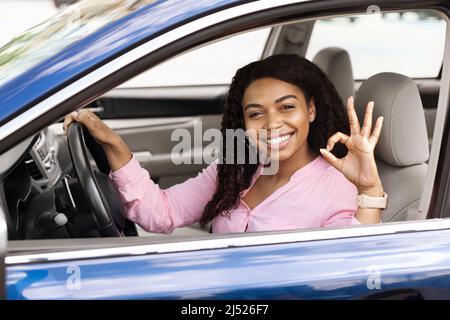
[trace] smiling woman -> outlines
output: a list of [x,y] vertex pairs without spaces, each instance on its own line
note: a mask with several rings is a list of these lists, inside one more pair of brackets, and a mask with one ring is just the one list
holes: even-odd
[[[319,68],[307,60],[296,55],[275,55],[263,60],[252,63],[238,70],[232,82],[225,107],[222,125],[223,143],[219,161],[212,164],[196,177],[170,188],[162,190],[152,182],[147,171],[141,167],[122,139],[108,127],[94,114],[86,109],[65,118],[65,129],[75,120],[85,125],[95,139],[103,146],[112,170],[110,177],[119,192],[128,218],[148,231],[170,233],[176,228],[186,226],[198,221],[204,226],[212,221],[212,231],[221,233],[334,226],[380,222],[380,206],[356,208],[358,192],[368,197],[383,197],[383,190],[375,163],[373,152],[381,130],[381,122],[379,118],[372,133],[372,102],[368,106],[362,131],[359,126],[351,98],[348,102],[349,129],[344,107],[333,85]],[[266,162],[250,163],[248,160],[254,146],[259,151],[267,146],[268,162],[278,162],[277,170],[269,175],[264,173]],[[236,141],[226,133],[230,130],[248,130],[250,139]],[[229,148],[230,144],[245,144],[244,162],[236,152],[239,148]],[[345,156],[345,147],[335,147],[334,155],[330,152],[339,141],[349,149],[347,155],[342,159],[335,158]],[[230,150],[234,153],[231,157],[227,154]]]

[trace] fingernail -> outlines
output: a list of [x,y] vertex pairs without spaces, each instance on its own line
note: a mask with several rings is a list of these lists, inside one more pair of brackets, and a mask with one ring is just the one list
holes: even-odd
[[330,151],[331,147],[330,145],[327,145],[326,150],[329,151]]
[[78,117],[78,113],[79,112],[75,111],[71,113],[71,116],[76,119]]
[[320,148],[319,150],[322,154],[323,152],[324,154],[325,150],[324,148]]

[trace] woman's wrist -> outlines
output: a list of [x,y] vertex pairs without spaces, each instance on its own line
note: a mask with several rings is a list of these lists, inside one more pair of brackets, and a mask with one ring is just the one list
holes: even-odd
[[357,186],[358,194],[363,194],[369,196],[376,197],[380,197],[384,195],[384,189],[382,185],[381,180],[378,178],[376,183],[372,186],[368,186],[360,187],[362,186]]

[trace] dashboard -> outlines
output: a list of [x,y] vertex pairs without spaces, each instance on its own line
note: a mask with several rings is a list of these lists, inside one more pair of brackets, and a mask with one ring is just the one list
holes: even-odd
[[8,230],[8,237],[11,239],[22,237],[24,232],[21,228],[21,223],[23,219],[23,212],[29,200],[37,195],[42,193],[55,187],[62,174],[61,166],[57,158],[57,148],[56,144],[52,144],[52,138],[54,138],[46,129],[33,136],[9,151],[0,158],[3,165],[4,163],[0,186],[0,192],[6,213],[6,219]]
[[56,147],[49,142],[49,140],[44,132],[40,132],[37,136],[36,142],[32,146],[27,156],[24,160],[25,165],[35,185],[42,190],[55,186],[62,173],[60,164],[56,156]]
[[1,169],[0,174],[0,198],[4,208],[9,240],[34,239],[69,238],[75,236],[85,236],[92,228],[95,223],[92,219],[89,208],[82,205],[77,205],[77,210],[82,212],[75,212],[74,200],[79,204],[83,203],[84,195],[74,174],[66,139],[64,135],[55,134],[54,130],[47,128],[16,146],[0,156]]

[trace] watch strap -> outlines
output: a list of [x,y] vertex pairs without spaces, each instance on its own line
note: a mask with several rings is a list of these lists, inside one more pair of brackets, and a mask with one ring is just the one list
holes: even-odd
[[362,194],[358,195],[357,200],[357,204],[359,208],[383,209],[387,208],[387,195],[385,192],[382,197],[375,197]]

